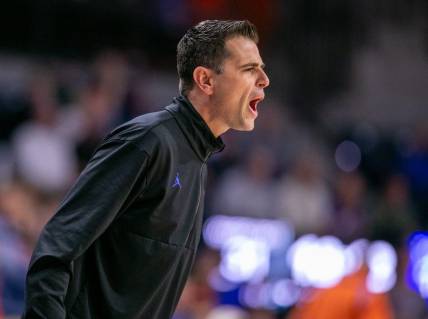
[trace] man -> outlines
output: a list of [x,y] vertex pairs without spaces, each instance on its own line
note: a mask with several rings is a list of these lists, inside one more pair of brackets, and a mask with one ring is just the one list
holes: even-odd
[[203,22],[188,30],[177,46],[177,61],[181,95],[162,111],[141,116],[117,128],[105,138],[53,217],[43,230],[33,255],[27,277],[26,311],[23,318],[74,319],[171,318],[195,257],[201,231],[206,175],[206,162],[211,154],[224,148],[220,135],[229,129],[252,130],[257,116],[257,105],[264,97],[263,89],[270,84],[257,48],[258,37],[255,27],[247,21],[215,21]]

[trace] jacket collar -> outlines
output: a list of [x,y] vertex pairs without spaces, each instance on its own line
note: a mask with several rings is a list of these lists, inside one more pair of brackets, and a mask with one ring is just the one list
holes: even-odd
[[213,134],[208,126],[200,115],[186,97],[181,95],[178,97],[173,99],[173,103],[167,106],[165,110],[169,111],[176,120],[180,128],[193,149],[201,160],[206,161],[212,153],[219,152],[224,149],[224,143],[220,137],[216,138]]

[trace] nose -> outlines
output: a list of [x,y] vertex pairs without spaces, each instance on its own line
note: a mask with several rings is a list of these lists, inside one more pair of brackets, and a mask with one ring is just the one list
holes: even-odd
[[261,88],[265,88],[265,87],[269,86],[270,82],[270,81],[267,75],[263,69],[260,69],[260,75],[257,83],[257,87]]

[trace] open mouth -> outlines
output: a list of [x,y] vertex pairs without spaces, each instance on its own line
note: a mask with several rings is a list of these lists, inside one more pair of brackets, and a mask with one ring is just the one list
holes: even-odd
[[257,107],[258,103],[263,99],[259,98],[255,98],[257,99],[250,100],[249,104],[250,110],[251,110],[253,114],[257,115],[258,114],[257,109]]

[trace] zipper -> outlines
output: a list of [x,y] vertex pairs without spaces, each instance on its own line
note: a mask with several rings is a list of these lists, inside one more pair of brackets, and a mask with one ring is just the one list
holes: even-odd
[[212,153],[208,153],[207,157],[206,157],[201,166],[200,171],[200,183],[198,201],[196,207],[196,212],[194,217],[192,221],[192,228],[187,237],[185,242],[185,246],[188,246],[189,242],[188,244],[189,239],[191,239],[193,234],[195,231],[196,224],[195,223],[198,216],[199,208],[200,206],[203,189],[203,169],[206,164],[208,159],[211,154]]

